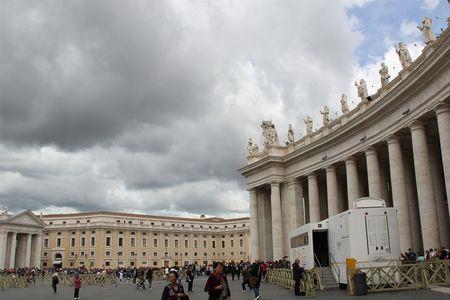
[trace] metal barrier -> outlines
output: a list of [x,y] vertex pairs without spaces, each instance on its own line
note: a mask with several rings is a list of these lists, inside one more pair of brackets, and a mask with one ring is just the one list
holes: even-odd
[[[30,282],[28,277],[27,277],[0,276],[0,290],[3,290],[7,288],[25,288],[34,285],[42,286],[46,285],[50,286],[53,278],[49,275],[44,276],[39,276],[35,277],[33,281]],[[118,278],[113,274],[102,275],[92,274],[81,274],[80,278],[82,282],[82,285],[88,286],[95,285],[100,285],[115,284]],[[60,275],[58,276],[60,284],[67,286],[72,286],[73,275]]]
[[[295,282],[293,278],[293,273],[291,269],[270,269],[267,274],[265,279],[267,283],[276,285],[292,290],[294,289]],[[314,268],[315,269],[305,271],[304,275],[301,281],[301,291],[305,292],[306,296],[310,297],[314,296],[317,289],[322,290],[324,289],[321,280],[320,272]]]
[[347,270],[348,282],[348,294],[354,294],[353,276],[355,272],[362,272],[366,273],[367,286],[369,292],[386,291],[391,291],[411,289],[429,289],[430,285],[449,284],[450,282],[450,260],[434,260],[420,263],[392,265],[376,267],[358,267],[354,270]]

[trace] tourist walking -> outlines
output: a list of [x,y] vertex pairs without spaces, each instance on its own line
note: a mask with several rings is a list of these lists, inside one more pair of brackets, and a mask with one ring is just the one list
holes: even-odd
[[295,296],[299,296],[301,295],[300,291],[301,281],[302,275],[303,277],[304,269],[300,266],[299,262],[300,263],[299,259],[296,259],[292,266],[293,274],[293,278],[295,282],[294,288],[294,292]]
[[76,272],[75,275],[73,277],[74,295],[74,299],[79,299],[79,291],[81,287],[81,280],[78,274]]
[[189,298],[184,292],[183,286],[182,285],[178,283],[178,273],[175,271],[170,271],[168,275],[168,280],[169,282],[164,289],[163,292],[161,300],[189,300]]
[[259,290],[261,282],[262,276],[262,268],[260,263],[257,259],[253,264],[251,268],[250,275],[250,286],[253,292],[254,292],[255,300],[259,300],[261,297]]
[[209,295],[209,300],[231,300],[231,294],[227,280],[227,279],[224,273],[224,265],[218,261],[213,264],[213,273],[209,277],[207,281],[204,289]]
[[56,292],[57,294],[57,286],[59,282],[58,274],[56,271],[52,276],[52,288],[55,294]]
[[148,268],[146,275],[146,278],[148,282],[148,286],[151,291],[152,288],[153,274],[153,270],[152,268]]
[[195,274],[192,265],[190,265],[186,273],[186,280],[188,284],[188,292],[192,292],[194,277],[195,279]]
[[251,291],[250,280],[250,275],[249,268],[245,265],[242,270],[242,279],[243,277],[242,288],[243,292],[246,292],[246,285],[248,285],[248,286]]

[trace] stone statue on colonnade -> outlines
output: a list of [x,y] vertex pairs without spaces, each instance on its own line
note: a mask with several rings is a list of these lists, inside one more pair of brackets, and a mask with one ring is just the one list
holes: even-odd
[[403,68],[407,68],[412,63],[412,59],[410,55],[409,51],[405,43],[399,42],[397,47],[396,45],[396,51],[399,57],[399,59]]
[[359,98],[360,96],[361,101],[366,101],[368,96],[368,93],[366,83],[364,79],[361,79],[359,83],[356,81],[355,80],[355,85],[357,88],[357,94]]
[[293,128],[291,124],[289,124],[287,136],[288,142],[291,144],[295,142],[294,132]]
[[381,79],[381,87],[382,87],[386,86],[389,82],[390,77],[389,73],[388,68],[384,63],[383,61],[381,64],[381,70],[380,68],[379,72]]
[[327,126],[329,124],[330,120],[330,119],[329,115],[330,111],[327,105],[325,105],[323,111],[321,110],[320,112],[323,116],[323,126]]
[[255,142],[254,144],[251,138],[249,138],[247,147],[248,155],[250,156],[255,154],[259,152],[258,146]]
[[308,114],[304,120],[304,121],[306,125],[306,131],[308,136],[311,135],[312,135],[313,131],[313,120]]
[[347,114],[349,111],[348,103],[347,100],[347,96],[344,94],[343,93],[340,100],[341,106],[341,110],[343,114]]
[[423,34],[424,43],[427,44],[436,40],[436,37],[431,28],[432,21],[430,18],[426,17],[425,17],[422,22],[422,26],[417,26],[417,27]]
[[263,130],[262,135],[263,133],[264,141],[264,145],[265,147],[270,146],[280,146],[279,141],[275,126],[272,122],[273,121],[263,121],[261,125],[261,127]]

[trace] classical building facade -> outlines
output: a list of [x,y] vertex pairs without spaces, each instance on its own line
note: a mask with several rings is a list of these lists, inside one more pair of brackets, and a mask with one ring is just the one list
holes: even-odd
[[248,152],[248,164],[239,170],[246,179],[250,195],[251,259],[279,259],[289,253],[289,231],[308,222],[317,222],[352,207],[354,200],[360,197],[370,196],[384,199],[389,206],[397,207],[401,249],[412,248],[419,251],[444,245],[449,246],[449,209],[448,200],[450,190],[450,30],[446,29],[437,39],[425,39],[426,46],[416,60],[412,61],[405,44],[400,43],[397,51],[403,67],[398,76],[390,81],[387,66],[383,64],[380,73],[382,87],[373,95],[368,95],[365,80],[355,82],[361,102],[352,110],[348,110],[347,97],[343,95],[341,101],[342,114],[331,121],[327,107],[322,110],[323,126],[314,131],[311,117],[305,119],[307,135],[297,140],[293,137],[293,127],[289,128],[287,145],[280,145],[275,127],[270,121],[263,121],[264,150],[260,151],[253,141],[249,139]]
[[234,261],[249,260],[249,237],[250,233],[249,218],[226,219],[218,218],[185,218],[157,216],[111,212],[88,212],[84,213],[44,215],[39,218],[46,224],[43,234],[41,265],[47,267],[56,264],[60,264],[64,267],[72,267],[85,266],[89,268],[110,268],[136,266],[150,266],[154,267],[171,266],[178,266],[190,264],[210,264],[214,261]]
[[41,255],[42,233],[45,226],[44,222],[34,215],[31,211],[27,210],[19,214],[12,216],[5,212],[0,212],[0,269],[9,268],[32,267],[39,267]]

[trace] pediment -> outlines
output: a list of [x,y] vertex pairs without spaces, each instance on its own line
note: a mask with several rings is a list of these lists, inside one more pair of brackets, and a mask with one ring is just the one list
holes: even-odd
[[2,223],[21,225],[40,227],[41,228],[45,227],[45,223],[36,216],[32,211],[28,210],[26,210],[7,219],[1,222]]

